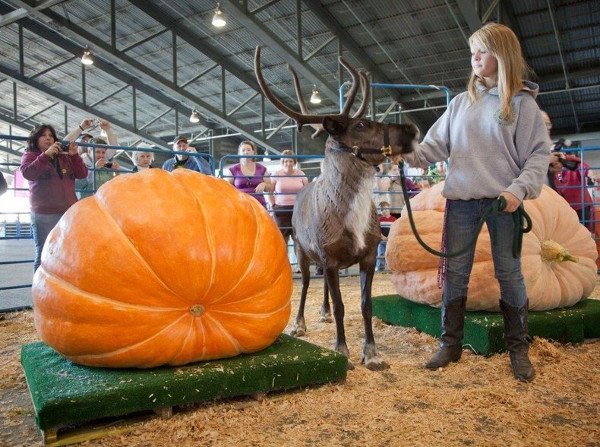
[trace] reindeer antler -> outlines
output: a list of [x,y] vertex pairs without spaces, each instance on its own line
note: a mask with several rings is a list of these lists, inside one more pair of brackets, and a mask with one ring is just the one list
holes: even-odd
[[362,117],[366,113],[368,106],[370,95],[370,90],[369,86],[368,73],[362,72],[364,71],[359,71],[361,91],[362,95],[362,100],[361,104],[358,109],[353,116],[353,118],[358,118]]
[[[367,110],[370,94],[368,74],[359,70],[358,72],[360,79],[360,83],[362,98],[363,98],[358,110],[354,114],[351,118],[358,118],[363,117]],[[308,113],[303,97],[300,91],[300,87],[295,72],[292,70],[294,81],[295,90],[303,113]],[[310,125],[316,130],[310,137],[314,139],[324,132],[324,127],[320,124],[316,125]]]
[[299,130],[301,130],[302,126],[306,124],[314,124],[322,122],[323,117],[319,115],[302,114],[297,112],[289,107],[277,98],[268,87],[264,78],[260,65],[260,59],[261,47],[257,45],[255,52],[255,57],[254,61],[256,78],[263,93],[267,98],[279,111],[296,121]]
[[[309,114],[309,111],[304,100],[301,89],[298,77],[296,73],[288,63],[288,69],[292,76],[295,91],[300,108],[302,113],[306,115]],[[320,135],[320,134],[325,131],[321,123],[316,124],[309,124],[315,131],[311,136],[313,139]]]
[[299,130],[301,130],[303,125],[310,125],[317,131],[313,134],[313,138],[322,131],[320,126],[324,116],[348,116],[356,96],[360,84],[363,95],[363,100],[360,107],[354,117],[364,114],[368,103],[368,81],[365,74],[359,72],[340,56],[339,61],[350,74],[352,78],[352,85],[349,92],[347,100],[341,113],[337,115],[316,115],[310,114],[301,94],[300,85],[296,74],[292,67],[287,65],[292,75],[295,89],[301,111],[301,113],[299,113],[288,106],[275,96],[268,86],[263,76],[260,64],[261,47],[257,46],[255,52],[254,65],[255,63],[255,75],[261,90],[270,102],[281,112],[296,121]]
[[349,91],[348,96],[340,115],[348,116],[357,94],[360,82],[359,75],[356,69],[349,64],[343,57],[339,56],[338,59],[340,63],[350,74],[352,78],[352,82],[351,87]]
[[292,76],[293,83],[298,102],[301,110],[302,114],[308,115],[309,111],[304,100],[301,89],[298,77],[296,73],[289,63],[287,66]]

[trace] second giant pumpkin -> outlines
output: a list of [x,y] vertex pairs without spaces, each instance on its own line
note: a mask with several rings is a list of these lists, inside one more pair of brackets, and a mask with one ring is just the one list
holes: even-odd
[[[524,201],[525,207],[533,222],[532,232],[524,234],[521,263],[531,310],[543,310],[572,306],[592,292],[596,284],[596,245],[588,230],[579,223],[577,215],[560,195],[545,185],[538,199]],[[411,231],[406,211],[393,225],[388,238],[386,257],[397,292],[407,299],[436,306],[441,305],[441,292],[437,283],[439,258],[427,252],[419,245]],[[477,242],[474,262],[469,284],[467,309],[498,311],[500,295],[498,283],[494,277],[489,233],[484,225]],[[444,219],[445,201],[441,194],[443,182],[420,193],[411,200],[417,228],[423,240],[434,249],[439,250]]]
[[43,251],[41,266],[34,277],[33,294],[35,326],[42,340],[73,361],[84,365],[114,367],[152,367],[162,365],[181,365],[191,362],[232,356],[262,349],[271,344],[285,327],[289,318],[292,283],[291,270],[282,236],[264,208],[253,198],[238,191],[226,181],[183,169],[171,173],[160,169],[152,169],[141,173],[119,176],[102,186],[94,196],[84,199],[70,208],[50,234]]

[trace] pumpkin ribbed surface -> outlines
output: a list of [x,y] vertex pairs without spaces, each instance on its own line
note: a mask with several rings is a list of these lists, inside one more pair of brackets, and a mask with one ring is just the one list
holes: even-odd
[[[590,295],[596,284],[596,263],[597,253],[595,243],[587,229],[579,223],[577,215],[563,198],[550,188],[544,185],[541,195],[537,199],[525,201],[525,208],[533,221],[533,231],[524,234],[521,263],[531,310],[544,310],[571,306]],[[387,246],[386,258],[398,294],[410,300],[435,306],[440,306],[442,293],[437,284],[439,258],[425,251],[419,244],[412,233],[406,212],[392,225]],[[489,234],[484,224],[477,243],[474,262],[469,284],[467,309],[499,311],[500,290],[494,274]],[[443,182],[420,193],[411,200],[417,229],[423,240],[434,249],[440,249],[445,206],[445,200],[441,194]]]
[[196,361],[228,357],[265,348],[279,336],[289,320],[292,277],[285,244],[277,227],[266,211],[254,198],[239,192],[226,181],[181,168],[171,173],[160,169],[152,169],[141,173],[119,176],[102,186],[94,196],[82,200],[69,209],[48,237],[33,284],[34,315],[36,328],[43,341],[74,362],[92,366],[123,367],[152,367],[162,365],[181,365]]

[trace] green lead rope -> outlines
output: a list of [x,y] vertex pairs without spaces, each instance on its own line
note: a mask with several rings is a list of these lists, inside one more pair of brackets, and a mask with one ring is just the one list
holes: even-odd
[[[476,243],[480,232],[486,220],[490,215],[493,218],[503,212],[507,205],[505,198],[501,196],[486,210],[478,223],[473,239],[463,248],[453,253],[445,253],[434,249],[427,245],[421,238],[417,231],[410,203],[410,199],[405,184],[405,177],[403,169],[404,162],[400,160],[399,165],[402,191],[411,228],[414,235],[421,246],[427,251],[436,256],[445,258],[456,257],[465,253],[473,247]],[[520,257],[522,248],[523,234],[531,231],[532,227],[532,222],[530,217],[522,205],[516,210],[512,214],[514,229],[513,235],[512,254],[515,259]],[[493,240],[498,240],[495,236]]]
[[[523,234],[530,232],[532,229],[532,221],[529,215],[525,210],[522,204],[512,213],[514,230],[513,237],[513,258],[519,258],[521,254],[523,241]],[[504,203],[506,207],[506,202],[504,197],[500,197]]]

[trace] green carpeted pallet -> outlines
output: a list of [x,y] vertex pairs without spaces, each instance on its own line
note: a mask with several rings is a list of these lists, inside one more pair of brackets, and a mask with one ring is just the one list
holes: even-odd
[[21,360],[34,406],[37,424],[43,431],[107,417],[121,416],[136,412],[222,398],[249,395],[341,380],[347,376],[347,358],[333,351],[282,334],[271,346],[259,352],[216,361],[197,363],[180,367],[165,367],[146,370],[93,368],[74,364],[43,343],[38,342],[24,345],[21,352]]
[[[551,339],[563,342],[580,342],[585,338],[595,338],[600,337],[600,301],[588,299],[568,308],[534,312],[529,312],[529,335]],[[413,327],[421,331],[436,337],[440,337],[440,309],[423,304],[413,302],[397,295],[388,295],[373,298],[373,315],[390,324],[407,327]],[[468,346],[479,354],[488,355],[505,350],[503,335],[503,319],[501,313],[474,311],[466,313],[463,345]]]

